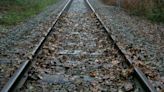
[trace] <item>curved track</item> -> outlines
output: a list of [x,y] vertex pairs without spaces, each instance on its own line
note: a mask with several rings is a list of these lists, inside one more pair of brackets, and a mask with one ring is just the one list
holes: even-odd
[[85,1],[81,0],[69,0],[54,22],[54,26],[48,30],[49,31],[45,37],[41,39],[40,43],[34,51],[31,59],[22,64],[22,65],[4,87],[1,92],[16,91],[41,91],[45,92],[56,91],[80,91],[113,91],[136,91],[157,92],[149,82],[143,73],[137,67],[133,66],[131,61],[118,46],[110,35],[109,30],[105,26],[103,22],[95,11],[92,7],[88,0]]

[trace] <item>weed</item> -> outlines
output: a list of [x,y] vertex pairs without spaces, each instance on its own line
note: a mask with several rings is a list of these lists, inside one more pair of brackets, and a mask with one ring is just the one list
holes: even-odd
[[[148,19],[155,22],[163,22],[164,24],[164,1],[162,0],[120,0],[121,2],[121,7],[128,11],[130,14],[140,16],[144,16]],[[106,4],[114,5],[118,5],[117,2],[118,0],[102,0],[105,2],[113,2],[115,1],[115,4],[108,3]]]
[[36,15],[37,14],[42,11],[45,7],[56,2],[56,0],[1,0],[0,5],[0,13],[4,14],[3,15],[0,19],[0,24],[6,26],[16,25],[17,24],[21,22],[26,20],[32,16]]

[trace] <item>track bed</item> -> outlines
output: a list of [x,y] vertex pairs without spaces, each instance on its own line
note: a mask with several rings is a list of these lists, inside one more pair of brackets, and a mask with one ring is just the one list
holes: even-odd
[[[21,91],[23,92],[28,91],[41,91],[45,92],[58,91],[62,92],[65,91],[84,91],[82,92],[91,91],[112,91],[112,92],[133,90],[139,90],[138,86],[132,81],[134,81],[133,77],[131,73],[132,70],[127,67],[124,60],[115,48],[113,44],[108,37],[107,33],[104,31],[92,12],[87,11],[82,13],[78,12],[72,9],[70,7],[70,12],[69,12],[62,15],[62,16],[55,26],[54,31],[49,37],[45,44],[42,48],[35,60],[35,64],[32,68],[29,73],[29,77],[27,81]],[[77,0],[72,3],[82,2]]]
[[114,41],[107,29],[99,17],[89,3],[88,0],[70,0],[63,9],[53,24],[54,26],[50,28],[46,36],[42,38],[38,46],[33,52],[33,54],[29,61],[24,62],[16,73],[6,85],[3,89],[3,92],[13,91],[20,92],[37,92],[35,91],[43,92],[79,92],[143,92],[145,91],[156,92],[144,75],[139,69],[135,67],[132,63],[126,56]]

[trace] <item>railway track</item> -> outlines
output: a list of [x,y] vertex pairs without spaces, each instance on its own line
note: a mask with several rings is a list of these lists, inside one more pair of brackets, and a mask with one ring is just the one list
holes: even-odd
[[35,91],[47,92],[56,91],[62,92],[77,91],[91,91],[95,92],[100,91],[122,92],[126,91],[131,92],[156,92],[155,88],[152,86],[140,69],[133,65],[131,61],[124,53],[115,42],[113,38],[110,35],[109,30],[105,26],[103,22],[95,11],[92,7],[88,0],[69,0],[65,6],[59,14],[52,28],[49,28],[49,31],[45,37],[41,39],[40,43],[37,47],[33,52],[33,56],[28,61],[24,62],[7,83],[2,90],[2,92],[14,91],[18,92]]

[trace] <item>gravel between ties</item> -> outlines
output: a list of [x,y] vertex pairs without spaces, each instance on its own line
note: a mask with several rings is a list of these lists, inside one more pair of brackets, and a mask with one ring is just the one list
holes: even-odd
[[13,74],[14,73],[16,69],[18,69],[20,64],[22,64],[20,63],[24,61],[7,60],[0,60],[0,91],[2,89],[5,84]]
[[26,22],[20,24],[10,29],[7,29],[3,31],[3,28],[0,27],[0,67],[0,91],[4,85],[8,82],[10,78],[20,66],[20,64],[30,58],[33,50],[39,42],[41,37],[45,36],[45,35],[47,32],[48,28],[52,26],[52,22],[55,20],[57,15],[63,7],[67,1],[67,0],[59,0],[53,5],[48,7],[41,13],[32,18]]
[[91,91],[93,92],[98,91],[110,91],[114,92],[123,91],[138,91],[140,90],[135,83],[131,74],[133,69],[128,69],[124,62],[124,59],[119,55],[117,50],[113,46],[104,30],[103,30],[101,26],[92,13],[84,11],[84,6],[82,5],[80,6],[83,11],[82,13],[77,9],[71,9],[80,3],[83,4],[83,0],[75,0],[72,5],[68,13],[64,14],[60,20],[59,20],[54,29],[55,30],[50,36],[35,60],[36,62],[35,64],[29,72],[29,77],[23,88],[21,90],[22,92],[31,91],[42,91],[46,92],[57,91],[61,92],[84,91],[82,92]]
[[163,64],[164,58],[164,47],[163,49],[164,43],[164,25],[162,24],[151,23],[151,22],[142,18],[134,17],[136,16],[131,16],[121,9],[118,8],[118,7],[106,5],[101,2],[101,0],[88,0],[92,3],[91,4],[95,10],[99,15],[107,27],[107,28],[111,29],[111,33],[120,47],[120,48],[124,50],[129,57],[131,57],[132,60],[135,65],[139,67],[144,72],[147,77],[151,82],[156,89],[160,92],[160,90],[164,88],[164,62]]
[[124,60],[118,53],[114,48],[107,35],[102,29],[96,26],[97,23],[93,15],[89,13],[80,14],[76,13],[70,13],[65,16],[58,22],[54,32],[43,47],[36,59],[36,63],[33,67],[29,74],[29,79],[25,85],[22,92],[25,91],[37,91],[35,90],[44,91],[83,91],[110,91],[114,92],[127,90],[139,90],[133,82],[133,78],[131,74],[131,69],[129,69],[123,64]]
[[[39,42],[41,37],[44,37],[46,34],[49,27],[52,27],[52,23],[56,18],[57,15],[61,10],[64,6],[68,0],[57,0],[56,3],[46,8],[44,11],[28,20],[15,26],[5,30],[4,32],[2,31],[0,33],[0,59],[2,60],[6,59],[19,60],[23,60],[28,59],[31,55],[32,52],[35,47]],[[4,29],[2,28],[0,28],[2,30]]]

